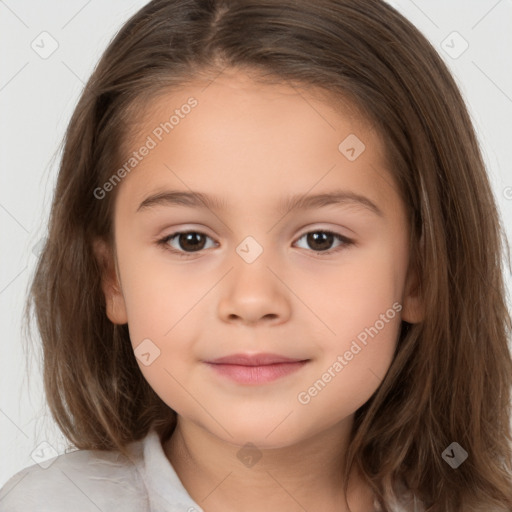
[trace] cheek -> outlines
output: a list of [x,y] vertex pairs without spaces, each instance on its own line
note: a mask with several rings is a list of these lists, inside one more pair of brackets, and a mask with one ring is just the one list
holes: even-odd
[[[128,317],[130,339],[140,369],[144,377],[157,394],[171,407],[180,410],[190,402],[190,396],[184,389],[183,385],[188,378],[190,369],[197,360],[194,350],[195,340],[200,339],[200,332],[205,323],[201,300],[212,286],[211,280],[193,277],[182,268],[175,267],[171,273],[168,265],[163,265],[154,259],[145,261],[133,251],[125,261],[123,287]],[[187,391],[197,393],[187,381]]]
[[[319,419],[324,418],[326,423],[341,420],[354,412],[370,399],[380,385],[392,362],[400,327],[400,305],[395,303],[377,320],[367,321],[360,315],[356,320],[349,318],[344,326],[340,320],[338,336],[331,336],[331,342],[324,345],[322,355],[319,362],[305,378],[304,384],[296,398],[300,406]],[[328,417],[322,416],[323,411],[330,411]]]
[[395,270],[397,265],[403,264],[390,248],[381,247],[379,251],[360,252],[344,260],[344,265],[339,267],[339,271],[319,277],[316,281],[317,286],[309,291],[310,305],[320,319],[318,330],[316,353],[320,356],[322,369],[330,370],[330,374],[323,374],[310,375],[311,384],[319,380],[318,388],[325,384],[331,391],[322,395],[327,399],[331,393],[338,392],[350,397],[354,404],[362,405],[377,388],[392,362],[401,324],[401,314],[402,310],[400,284],[401,277]]
[[202,412],[196,397],[201,397],[201,388],[193,385],[197,379],[191,379],[190,370],[190,366],[185,364],[177,356],[170,363],[170,355],[166,347],[160,354],[150,365],[146,366],[139,360],[137,361],[142,374],[144,378],[153,390],[166,405],[181,415],[188,417],[194,417],[200,420]]
[[119,261],[121,274],[123,278],[123,291],[132,342],[135,346],[145,338],[153,338],[166,344],[171,337],[178,340],[184,338],[175,334],[184,325],[188,326],[188,338],[192,336],[191,326],[201,325],[197,317],[201,308],[199,303],[215,281],[214,276],[202,275],[192,272],[187,266],[169,262],[163,253],[150,249],[141,250],[134,247],[126,250],[124,259]]
[[346,253],[338,266],[327,266],[316,272],[313,279],[308,274],[298,281],[294,289],[300,297],[304,297],[307,304],[318,319],[316,323],[328,339],[332,340],[334,346],[339,343],[343,346],[343,340],[356,336],[367,327],[374,325],[390,309],[387,320],[392,321],[399,316],[401,308],[393,305],[401,300],[403,283],[403,272],[399,270],[403,263],[399,254],[388,244],[381,243],[367,249],[358,249]]

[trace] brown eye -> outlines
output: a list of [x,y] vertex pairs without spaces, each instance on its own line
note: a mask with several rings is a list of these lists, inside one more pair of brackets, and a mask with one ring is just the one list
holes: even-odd
[[166,246],[170,250],[184,256],[203,250],[207,241],[210,237],[200,232],[188,231],[190,232],[177,232],[169,235],[158,241],[159,244]]
[[[298,241],[305,238],[308,246],[307,248],[311,248],[315,252],[329,254],[352,244],[353,242],[347,238],[333,232],[326,230],[319,230],[306,233],[299,238]],[[337,239],[341,244],[336,248],[332,249],[332,245]]]
[[183,249],[187,251],[192,250],[190,251],[200,250],[204,248],[206,238],[203,234],[195,232],[190,232],[177,235],[178,245]]
[[315,232],[307,234],[307,242],[309,246],[320,251],[329,250],[334,240],[334,235],[324,232]]
[[[198,253],[207,248],[206,246],[208,239],[213,240],[209,236],[201,232],[191,231],[185,232],[176,232],[166,236],[157,242],[167,250],[182,257],[186,257]],[[307,244],[306,248],[318,255],[328,255],[343,249],[353,244],[353,241],[343,236],[328,230],[317,230],[308,232],[301,236],[298,240],[306,239]],[[337,241],[340,243],[333,249],[333,243]]]

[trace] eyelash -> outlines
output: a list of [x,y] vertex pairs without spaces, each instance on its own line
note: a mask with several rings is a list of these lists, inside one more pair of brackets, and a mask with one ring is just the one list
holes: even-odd
[[[162,246],[164,250],[166,250],[182,258],[188,258],[203,251],[201,250],[190,252],[185,252],[169,247],[168,242],[180,235],[185,234],[199,234],[211,239],[212,238],[200,231],[189,230],[191,231],[178,231],[165,236],[157,241],[157,245]],[[299,237],[297,241],[301,239],[305,236],[312,233],[321,233],[334,236],[338,240],[344,244],[337,248],[324,251],[311,251],[321,256],[326,256],[340,251],[354,244],[354,241],[327,229],[319,229],[306,232]]]

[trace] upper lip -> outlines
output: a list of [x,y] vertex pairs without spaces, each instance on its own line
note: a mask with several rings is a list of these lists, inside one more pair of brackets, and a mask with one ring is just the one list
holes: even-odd
[[216,364],[225,364],[249,366],[260,366],[281,363],[291,363],[295,362],[306,361],[306,359],[294,358],[290,358],[276,354],[268,353],[260,353],[258,354],[235,354],[219,358],[205,362]]

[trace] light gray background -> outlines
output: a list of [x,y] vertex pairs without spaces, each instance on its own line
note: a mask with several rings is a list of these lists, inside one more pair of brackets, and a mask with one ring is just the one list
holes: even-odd
[[[0,232],[2,248],[0,271],[0,309],[2,332],[0,363],[0,487],[18,470],[65,451],[67,443],[52,420],[46,407],[38,361],[31,362],[30,383],[25,368],[25,357],[22,347],[21,314],[29,282],[35,268],[38,242],[44,237],[51,196],[60,158],[59,145],[83,85],[109,41],[127,19],[147,2],[143,0],[111,0],[102,3],[97,0],[33,1],[0,0],[0,140],[2,144],[0,155]],[[510,53],[512,49],[512,0],[397,0],[390,2],[419,28],[436,47],[453,72],[469,107],[482,147],[508,236],[512,240],[512,80]],[[31,44],[50,49],[49,36],[39,36],[45,30],[59,43],[56,51],[45,60],[32,49]],[[463,42],[454,30],[470,45],[459,57]],[[507,269],[507,285],[512,290],[512,279]]]

